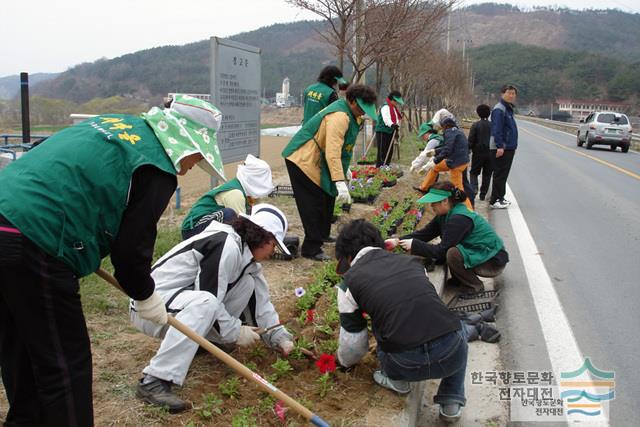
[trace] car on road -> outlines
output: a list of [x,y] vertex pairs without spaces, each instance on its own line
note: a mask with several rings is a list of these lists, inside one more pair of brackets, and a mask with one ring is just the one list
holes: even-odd
[[577,134],[577,145],[580,147],[586,144],[586,148],[590,149],[595,145],[609,145],[612,152],[615,151],[617,147],[621,147],[622,152],[628,152],[631,143],[632,133],[632,126],[627,116],[621,113],[606,111],[600,112],[593,112],[588,115],[586,119],[580,121]]

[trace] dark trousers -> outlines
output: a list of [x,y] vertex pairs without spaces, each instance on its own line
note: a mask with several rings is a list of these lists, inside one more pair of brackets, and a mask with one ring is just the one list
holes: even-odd
[[331,218],[327,213],[329,202],[328,200],[329,196],[317,185],[306,176],[306,175],[299,167],[289,160],[285,160],[296,203],[303,227],[305,235],[303,243],[301,247],[301,256],[310,257],[322,252],[323,235],[331,226],[330,222]]
[[24,236],[13,231],[13,227],[0,217],[0,311],[0,362],[2,378],[10,407],[4,425],[93,426],[92,387],[92,364],[89,338],[81,305],[78,280],[67,265],[48,255]]
[[[473,152],[470,174],[470,181],[475,193],[480,195],[481,199],[485,197],[489,189],[492,173],[493,171],[491,157],[491,153],[488,149],[486,152]],[[482,182],[480,188],[478,184],[478,178],[481,173],[482,175]]]
[[[393,154],[393,142],[392,140],[394,135],[382,132],[376,132],[376,138],[377,152],[376,167],[389,164],[391,161]],[[387,157],[387,152],[389,153]]]
[[468,176],[468,168],[463,171],[462,175],[463,179],[463,185],[464,191],[471,203],[473,209],[474,207],[475,210],[475,200],[476,192],[475,190],[469,181]]
[[515,154],[515,150],[505,150],[502,156],[496,159],[496,150],[491,150],[491,159],[493,163],[493,182],[490,203],[494,203],[498,200],[503,200],[506,192],[506,184],[513,160]]
[[461,329],[442,336],[414,349],[396,353],[386,353],[378,345],[377,354],[381,368],[386,375],[393,380],[416,381],[442,378],[437,393],[434,397],[434,403],[442,405],[456,403],[466,405],[464,382],[466,371],[468,351],[466,328],[461,323]]
[[467,269],[464,264],[464,259],[458,248],[454,247],[447,250],[446,256],[447,264],[454,279],[457,279],[463,287],[467,288],[471,291],[476,292],[483,290],[483,284],[479,277],[497,277],[504,269],[506,265],[495,263],[493,258],[473,268]]
[[335,198],[323,192],[325,197],[325,215],[322,236],[324,238],[330,237],[331,227],[335,205]]

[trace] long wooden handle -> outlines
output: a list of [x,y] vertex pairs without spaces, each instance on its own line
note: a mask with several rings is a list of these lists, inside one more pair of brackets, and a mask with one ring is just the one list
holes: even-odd
[[[268,393],[277,399],[282,401],[289,407],[316,426],[323,427],[329,427],[328,423],[292,398],[286,394],[228,354],[172,316],[168,316],[168,324],[173,327],[198,344],[237,373],[248,380],[255,383],[261,390]],[[100,267],[96,272],[96,274],[120,290],[124,292],[117,280],[109,273]]]

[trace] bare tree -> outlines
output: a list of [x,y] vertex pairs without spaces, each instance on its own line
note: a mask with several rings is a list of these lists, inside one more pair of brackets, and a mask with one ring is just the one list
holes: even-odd
[[319,35],[330,45],[334,47],[340,69],[344,68],[344,59],[349,45],[354,36],[356,16],[356,12],[358,0],[285,0],[292,5],[313,12],[325,20],[328,25],[328,31],[319,31]]

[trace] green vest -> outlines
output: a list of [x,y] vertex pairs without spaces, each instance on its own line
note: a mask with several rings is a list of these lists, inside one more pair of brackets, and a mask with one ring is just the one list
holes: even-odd
[[[339,99],[328,106],[315,115],[307,122],[303,126],[292,138],[283,151],[282,155],[285,159],[296,151],[310,140],[314,139],[322,121],[326,115],[336,112],[343,112],[347,113],[350,119],[349,126],[345,134],[341,159],[343,170],[345,176],[349,167],[353,153],[353,150],[360,128],[346,100]],[[334,198],[337,194],[337,189],[331,178],[328,166],[325,158],[324,151],[321,150],[321,189]]]
[[304,113],[302,123],[303,125],[317,113],[330,104],[329,100],[331,96],[335,91],[333,88],[325,84],[326,83],[317,82],[306,88],[304,94]]
[[496,233],[491,225],[480,215],[475,212],[469,211],[467,207],[462,203],[458,203],[451,209],[447,215],[438,217],[442,228],[451,215],[463,215],[469,218],[473,221],[473,228],[470,234],[461,242],[456,246],[463,256],[465,268],[473,268],[493,258],[504,246],[503,242]]
[[438,141],[438,145],[435,147],[437,148],[441,147],[443,145],[444,141],[444,140],[443,136],[439,134],[434,133],[432,134],[431,134],[427,141],[427,144],[433,140],[435,140],[434,139]]
[[[384,105],[388,105],[386,101],[385,102],[381,107],[379,111],[376,123],[375,130],[376,132],[380,132],[389,134],[393,134],[394,130],[392,127],[388,127],[384,122],[381,112]],[[391,108],[391,106],[388,107]]]
[[[241,191],[246,201],[246,194],[240,182],[236,177],[227,182],[216,187],[203,195],[192,207],[182,223],[182,230],[189,230],[193,229],[199,220],[206,215],[222,210],[226,206],[219,205],[214,198],[220,193],[236,189]],[[247,213],[249,213],[250,208],[247,202],[246,208]]]
[[104,115],[95,117],[57,133],[0,172],[0,212],[28,238],[48,254],[63,261],[80,277],[88,275],[99,267],[101,259],[110,253],[110,247],[118,233],[123,213],[127,206],[131,180],[135,170],[144,165],[152,165],[175,176],[176,170],[152,130],[142,118],[125,115]]

